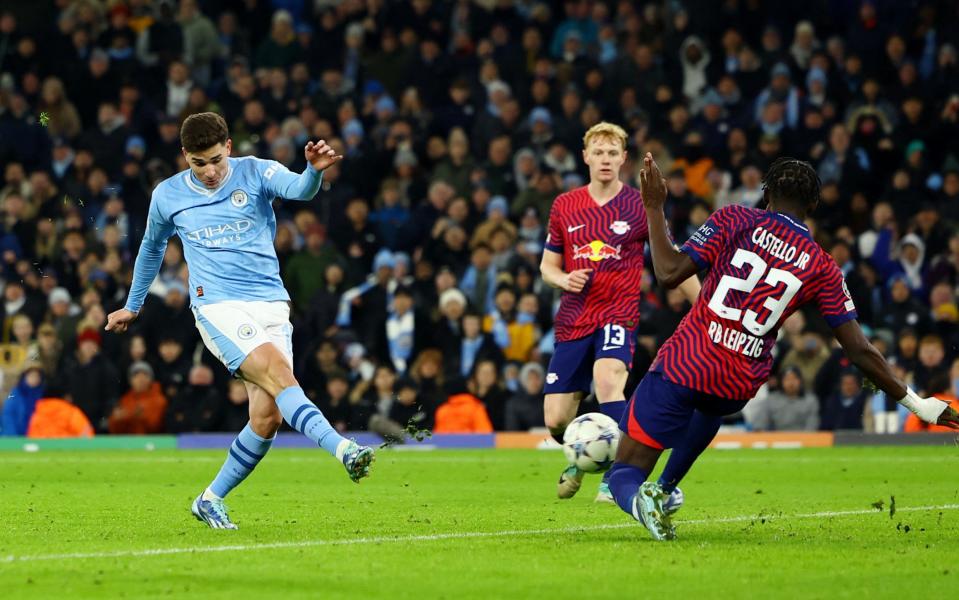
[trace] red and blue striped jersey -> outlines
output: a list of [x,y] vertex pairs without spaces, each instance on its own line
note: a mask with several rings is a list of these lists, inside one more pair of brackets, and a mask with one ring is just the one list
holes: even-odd
[[563,292],[555,321],[555,340],[559,342],[582,338],[609,324],[620,325],[630,332],[638,325],[641,281],[644,264],[645,241],[648,237],[647,218],[639,190],[624,184],[622,190],[606,204],[599,206],[584,186],[561,194],[554,200],[550,213],[546,249],[563,254],[564,271],[569,272],[586,268],[593,269],[586,287],[578,294]]
[[806,226],[784,214],[739,206],[729,206],[718,211],[680,248],[702,269],[708,269],[699,298],[672,336],[660,349],[650,370],[661,371],[667,380],[705,393],[736,400],[750,399],[767,379],[773,362],[771,354],[780,325],[790,314],[809,302],[816,302],[822,315],[833,329],[858,316],[841,271],[834,260],[813,239]]

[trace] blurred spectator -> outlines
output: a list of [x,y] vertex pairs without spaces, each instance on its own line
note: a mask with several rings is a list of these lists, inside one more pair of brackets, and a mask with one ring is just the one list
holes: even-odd
[[183,34],[184,48],[184,58],[191,66],[193,75],[197,82],[203,85],[208,85],[211,81],[211,69],[213,61],[221,55],[221,42],[212,21],[206,16],[201,13],[196,0],[180,0],[178,19]]
[[483,403],[494,429],[498,431],[506,429],[505,420],[506,405],[509,395],[499,380],[499,367],[497,362],[487,359],[476,362],[467,384],[468,391]]
[[[909,412],[898,403],[898,399],[892,398],[880,391],[874,393],[871,401],[873,428],[873,432],[883,434],[900,433],[904,420],[904,414]],[[897,362],[893,359],[892,366],[892,372],[903,381],[911,383],[911,375]]]
[[786,369],[782,376],[780,389],[770,392],[760,405],[753,408],[750,425],[754,431],[813,431],[818,429],[820,424],[819,405],[815,397],[805,389],[802,372],[796,367]]
[[427,429],[431,427],[435,410],[445,399],[445,380],[443,368],[443,354],[435,348],[427,348],[418,354],[409,371],[409,376],[419,389],[418,398],[419,405],[427,416],[427,420],[423,422],[422,427]]
[[64,138],[68,140],[76,139],[82,131],[82,123],[77,109],[67,96],[63,83],[59,78],[51,76],[44,80],[41,91],[41,101],[38,108],[50,117],[47,127],[51,136]]
[[249,397],[245,383],[238,379],[230,379],[227,387],[226,402],[218,416],[220,420],[215,428],[220,431],[232,431],[241,430],[249,421]]
[[349,395],[350,389],[350,382],[346,373],[339,369],[330,373],[326,378],[326,389],[317,399],[316,404],[334,427],[339,431],[344,433],[348,428],[351,408]]
[[450,377],[457,377],[466,378],[473,372],[477,364],[482,361],[491,361],[498,367],[504,360],[502,351],[496,344],[491,335],[482,331],[482,317],[477,311],[469,311],[462,315],[458,332],[450,332],[443,335],[442,339],[437,338],[443,351],[445,365]]
[[305,244],[302,250],[294,254],[290,258],[283,273],[285,283],[290,292],[294,304],[299,311],[303,312],[308,309],[310,300],[323,286],[327,267],[339,260],[339,255],[333,245],[327,242],[325,226],[318,224],[313,224],[307,229],[305,237]]
[[301,50],[296,41],[293,19],[290,13],[285,10],[279,10],[273,14],[271,22],[270,37],[262,42],[256,50],[255,63],[257,67],[288,67],[301,58]]
[[[863,415],[867,394],[862,388],[860,375],[854,371],[848,371],[841,374],[838,391],[826,400],[820,428],[826,430],[863,430]],[[889,425],[887,416],[885,426],[887,430]]]
[[470,255],[470,265],[466,268],[459,286],[466,295],[470,305],[481,313],[485,313],[492,307],[496,290],[495,286],[497,267],[493,264],[491,247],[482,243],[474,246]]
[[545,379],[545,369],[538,363],[531,362],[524,365],[520,371],[518,377],[520,388],[505,404],[505,425],[507,430],[514,431],[521,431],[544,426],[544,420],[542,408],[542,392]]
[[[948,403],[955,410],[959,405],[959,360],[954,361],[948,374],[942,373],[938,374],[930,380],[928,392],[938,399]],[[908,433],[927,431],[933,432],[952,433],[952,429],[942,426],[926,424],[910,413],[904,423],[904,431]]]
[[46,377],[51,378],[58,376],[60,369],[63,348],[61,343],[56,334],[56,330],[48,323],[44,323],[39,327],[37,337],[37,358]]
[[120,380],[118,371],[111,361],[101,353],[101,336],[96,329],[84,329],[77,336],[75,356],[66,358],[62,372],[66,399],[82,411],[97,431],[103,432],[107,430],[107,415],[119,399]]
[[415,309],[413,296],[409,288],[402,286],[395,289],[393,295],[392,305],[387,314],[384,325],[385,341],[384,354],[399,374],[407,373],[410,365],[432,337],[429,328],[429,320],[423,313]]
[[439,406],[436,410],[435,424],[433,429],[434,433],[492,433],[493,427],[484,405],[476,396],[463,390],[450,396],[445,403]]
[[12,338],[10,343],[0,345],[0,377],[3,382],[0,386],[0,398],[6,398],[13,388],[19,381],[21,375],[28,365],[38,360],[38,348],[33,335],[34,328],[29,318],[22,314],[13,316],[11,328]]
[[179,389],[175,395],[170,397],[169,404],[165,416],[165,432],[172,433],[213,431],[216,425],[221,401],[220,395],[214,386],[214,376],[211,368],[201,364],[193,367],[189,373],[189,378],[184,386]]
[[926,331],[928,327],[928,312],[920,300],[914,297],[906,279],[901,276],[894,276],[889,281],[888,285],[890,290],[889,294],[891,299],[881,322],[895,332],[907,327],[915,328],[920,331]]
[[121,397],[119,402],[109,415],[109,432],[127,434],[148,434],[163,432],[164,416],[168,404],[159,383],[155,381],[152,367],[146,361],[132,364],[128,371],[130,390]]
[[158,66],[163,69],[172,61],[181,58],[184,51],[185,41],[182,27],[175,19],[175,3],[171,0],[160,0],[157,5],[156,19],[139,35],[137,43],[137,56],[139,61],[147,66]]
[[407,429],[424,421],[425,417],[418,401],[416,383],[409,379],[403,379],[398,382],[397,373],[389,364],[378,366],[371,380],[360,382],[351,393],[349,417],[350,429],[359,430],[369,429],[392,443],[403,443]]
[[802,381],[815,381],[816,375],[829,358],[829,350],[825,345],[821,337],[817,333],[807,332],[800,338],[799,343],[788,352],[781,363],[781,368],[785,370],[796,368],[800,373]]
[[37,401],[44,395],[44,373],[38,364],[30,364],[24,371],[16,385],[2,404],[2,420],[0,420],[0,435],[9,436],[25,436],[27,432]]
[[34,438],[94,437],[94,429],[84,412],[67,400],[55,397],[44,397],[37,401],[26,433],[27,437]]
[[918,350],[918,362],[914,371],[914,383],[916,391],[925,396],[931,395],[930,382],[934,377],[945,373],[947,364],[945,350],[942,339],[938,335],[931,334],[925,336],[920,340]]

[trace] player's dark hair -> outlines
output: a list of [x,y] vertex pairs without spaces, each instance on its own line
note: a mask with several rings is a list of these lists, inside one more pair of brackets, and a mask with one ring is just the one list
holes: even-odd
[[191,115],[184,120],[180,131],[181,145],[188,152],[201,152],[219,144],[226,143],[229,136],[228,126],[221,115],[211,112],[206,112]]
[[819,201],[821,193],[821,182],[817,173],[810,163],[789,157],[781,157],[773,162],[767,171],[763,179],[763,190],[768,193],[769,199],[778,204],[785,204],[804,212],[812,209]]

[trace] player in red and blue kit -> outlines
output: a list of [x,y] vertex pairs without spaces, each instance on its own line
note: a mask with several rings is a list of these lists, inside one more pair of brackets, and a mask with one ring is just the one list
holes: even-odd
[[[547,240],[541,266],[542,277],[547,284],[565,290],[555,320],[555,347],[546,376],[544,408],[545,424],[559,443],[568,424],[576,415],[581,395],[589,391],[592,382],[602,412],[618,422],[626,407],[624,389],[635,346],[635,330],[639,320],[640,289],[647,232],[646,214],[638,190],[621,182],[618,174],[626,156],[626,133],[620,126],[604,122],[593,126],[585,133],[583,157],[590,170],[590,184],[559,195],[551,207]],[[561,475],[558,486],[558,497],[570,498],[579,490],[584,473],[570,466]],[[684,290],[691,301],[698,293],[698,281],[693,277]],[[596,500],[613,502],[604,478]]]
[[[634,394],[619,427],[623,430],[615,464],[609,472],[609,485],[618,506],[645,525],[655,539],[671,539],[676,535],[670,519],[669,495],[717,434],[722,416],[739,412],[767,379],[773,362],[771,353],[781,322],[801,306],[814,301],[849,357],[878,387],[926,421],[959,428],[959,414],[935,398],[920,398],[893,375],[881,354],[866,340],[857,321],[856,310],[837,264],[813,239],[803,220],[818,204],[821,182],[810,164],[785,157],[774,162],[763,181],[767,210],[730,206],[715,212],[679,251],[673,247],[666,228],[663,210],[667,189],[657,165],[648,153],[639,180],[649,222],[649,240],[655,273],[661,284],[671,288],[699,271],[707,270],[700,297],[669,340],[661,347],[651,367]],[[658,482],[645,481],[665,447],[673,450]]]

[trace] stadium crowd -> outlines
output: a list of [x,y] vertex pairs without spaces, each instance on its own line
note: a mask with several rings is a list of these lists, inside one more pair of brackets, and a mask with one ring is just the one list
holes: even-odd
[[[16,2],[0,15],[0,135],[3,308],[1,359],[4,436],[49,429],[125,433],[240,430],[247,421],[245,390],[204,350],[194,325],[181,246],[174,238],[146,305],[128,336],[104,333],[105,314],[123,305],[153,185],[186,167],[178,140],[179,123],[193,112],[219,111],[230,125],[234,154],[273,158],[297,172],[305,167],[302,148],[308,139],[328,140],[346,159],[326,171],[321,191],[311,204],[277,202],[276,249],[294,308],[296,375],[309,395],[339,429],[372,430],[392,438],[411,428],[444,431],[522,430],[543,425],[542,389],[558,292],[542,284],[538,272],[549,209],[556,194],[585,184],[581,135],[601,119],[621,124],[631,133],[623,179],[636,186],[637,157],[649,150],[668,170],[669,216],[674,237],[681,242],[720,206],[760,202],[762,173],[775,157],[788,154],[814,163],[823,182],[822,202],[808,224],[844,272],[862,324],[919,393],[959,396],[959,55],[959,9],[954,1],[763,2],[758,0],[609,1],[268,0],[58,0],[42,7]],[[919,427],[896,415],[896,402],[869,391],[814,312],[797,313],[786,322],[776,349],[775,377],[741,418],[752,429],[858,429],[894,431]],[[650,271],[645,281],[636,362],[644,365],[689,309],[680,293],[658,289]]]

